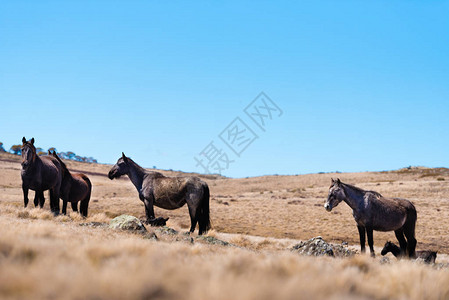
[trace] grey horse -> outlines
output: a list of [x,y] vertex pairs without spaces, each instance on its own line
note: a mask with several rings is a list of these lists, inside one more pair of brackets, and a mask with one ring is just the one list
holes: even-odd
[[403,255],[408,251],[409,258],[415,258],[415,252],[416,242],[415,235],[415,226],[417,218],[416,210],[414,206],[409,200],[398,198],[386,198],[374,191],[367,191],[351,185],[343,183],[338,179],[332,180],[327,200],[324,206],[327,211],[331,211],[335,207],[342,201],[346,202],[352,209],[354,218],[356,222],[360,237],[361,251],[365,253],[365,231],[367,236],[370,249],[371,256],[374,256],[373,239],[373,230],[380,231],[394,231],[397,238],[400,244],[401,255]]
[[23,136],[22,143],[22,168],[21,172],[22,182],[22,187],[24,198],[24,205],[26,208],[29,201],[28,194],[29,189],[34,190],[35,192],[35,196],[34,203],[37,208],[38,204],[42,208],[45,200],[43,192],[46,190],[50,190],[50,206],[51,210],[55,215],[59,214],[59,196],[63,173],[62,167],[58,160],[52,156],[37,156],[33,138],[28,142]]
[[190,233],[194,232],[197,222],[199,226],[199,235],[205,233],[211,228],[209,206],[209,188],[206,182],[197,177],[192,176],[188,177],[167,177],[158,172],[148,171],[141,167],[130,158],[125,156],[124,152],[108,173],[108,177],[112,180],[126,174],[134,185],[138,191],[140,200],[144,203],[147,221],[151,225],[157,224],[154,212],[153,205],[165,209],[171,210],[179,208],[187,203],[191,221]]

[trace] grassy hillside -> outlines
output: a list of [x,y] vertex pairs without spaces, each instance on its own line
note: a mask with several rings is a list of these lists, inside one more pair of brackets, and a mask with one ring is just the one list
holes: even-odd
[[[167,225],[181,232],[175,236],[155,230],[160,239],[154,240],[138,234],[115,231],[102,226],[114,217],[124,213],[140,217],[144,216],[143,204],[138,200],[136,189],[127,178],[112,181],[105,177],[111,166],[107,165],[67,162],[69,169],[86,173],[94,184],[88,219],[82,219],[76,212],[55,218],[49,213],[48,194],[44,209],[23,208],[19,157],[0,153],[0,298],[115,299],[131,298],[136,299],[253,299],[372,298],[376,299],[395,298],[423,299],[449,297],[449,274],[446,266],[448,261],[449,229],[447,217],[449,173],[447,169],[408,168],[390,172],[329,174],[316,174],[293,176],[269,176],[241,179],[232,179],[215,176],[205,176],[211,190],[211,213],[214,230],[208,235],[234,244],[230,246],[211,244],[195,235],[191,238],[181,233],[188,229],[190,223],[186,206],[173,212],[156,208],[156,216],[171,217]],[[296,242],[320,235],[326,240],[334,243],[349,242],[352,248],[358,249],[358,233],[350,210],[343,202],[330,214],[323,207],[331,177],[368,189],[379,191],[386,196],[403,197],[413,201],[418,211],[417,236],[419,249],[438,250],[437,266],[430,266],[408,261],[397,261],[389,255],[390,263],[383,263],[379,256],[374,259],[364,255],[357,255],[352,258],[305,257],[289,251]],[[374,233],[376,253],[386,240],[394,240],[394,233]],[[176,172],[163,171],[166,175],[180,175]]]

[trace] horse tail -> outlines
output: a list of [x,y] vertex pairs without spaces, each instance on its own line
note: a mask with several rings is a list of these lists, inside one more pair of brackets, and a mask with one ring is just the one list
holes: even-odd
[[414,236],[415,232],[415,227],[417,219],[417,212],[415,206],[410,201],[410,206],[407,210],[407,222],[409,222],[410,229],[412,229],[413,233]]
[[417,218],[417,212],[415,206],[410,202],[409,201],[410,205],[407,208],[407,216],[406,223],[404,226],[404,233],[407,239],[407,248],[409,256],[409,257],[414,258],[415,256],[415,250],[417,242],[415,236],[415,229]]
[[210,215],[209,203],[210,195],[209,188],[207,184],[203,184],[203,196],[200,203],[198,220],[199,226],[199,235],[200,235],[207,232],[211,228]]
[[88,206],[91,196],[92,185],[91,182],[87,176],[83,174],[82,177],[82,178],[86,183],[88,187],[88,192],[86,196],[80,203],[80,212],[83,217],[87,217],[88,213]]

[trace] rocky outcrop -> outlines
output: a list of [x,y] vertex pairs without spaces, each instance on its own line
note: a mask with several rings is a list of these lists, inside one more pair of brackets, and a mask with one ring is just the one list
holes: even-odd
[[137,218],[133,216],[127,215],[120,215],[110,221],[109,228],[114,229],[126,230],[131,231],[138,231],[145,232],[147,231],[145,227],[141,221]]
[[353,256],[356,252],[347,248],[346,246],[342,245],[329,244],[323,240],[321,236],[319,236],[293,246],[292,251],[298,252],[299,254],[313,256],[322,256],[343,257],[348,257]]

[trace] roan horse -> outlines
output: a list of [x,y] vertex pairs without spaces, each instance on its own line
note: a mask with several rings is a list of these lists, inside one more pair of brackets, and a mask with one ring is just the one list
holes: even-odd
[[22,182],[22,187],[24,198],[24,205],[26,208],[29,201],[28,194],[29,189],[36,191],[34,202],[36,208],[38,204],[42,209],[45,201],[43,192],[46,190],[50,190],[50,206],[51,210],[55,215],[59,214],[59,196],[63,171],[60,162],[55,158],[51,156],[38,156],[36,153],[36,149],[34,146],[34,137],[28,142],[23,136],[22,143],[22,168],[21,172]]
[[78,212],[78,202],[80,202],[80,212],[83,217],[87,217],[88,213],[88,205],[90,200],[91,194],[92,185],[89,179],[85,174],[81,173],[71,173],[68,169],[64,162],[58,156],[54,150],[52,155],[58,160],[61,165],[63,169],[63,177],[60,192],[61,199],[63,200],[63,205],[62,212],[64,215],[66,214],[67,202],[71,202],[72,209],[74,212]]
[[343,183],[338,179],[332,180],[327,200],[324,206],[327,211],[331,211],[335,207],[343,200],[353,209],[353,215],[356,222],[360,237],[361,251],[365,253],[365,231],[368,238],[371,256],[374,256],[373,239],[373,230],[380,231],[395,231],[396,237],[400,243],[401,255],[405,254],[407,249],[410,258],[415,258],[415,252],[416,243],[415,234],[415,226],[417,218],[416,210],[414,206],[409,200],[397,198],[386,198],[374,191],[366,191],[357,187]]
[[172,210],[182,207],[186,202],[188,207],[191,221],[190,233],[193,233],[198,221],[199,227],[199,235],[207,232],[211,226],[210,222],[209,203],[209,189],[207,184],[198,177],[167,177],[160,173],[146,170],[122,153],[122,157],[118,159],[117,163],[110,170],[108,176],[111,180],[126,174],[135,186],[139,194],[140,200],[144,202],[147,222],[153,225],[155,220],[153,205],[165,209]]

